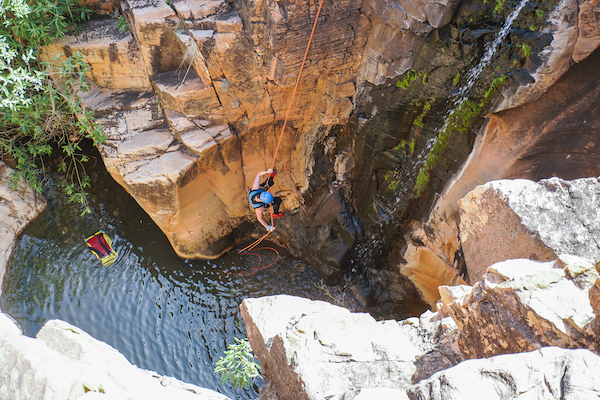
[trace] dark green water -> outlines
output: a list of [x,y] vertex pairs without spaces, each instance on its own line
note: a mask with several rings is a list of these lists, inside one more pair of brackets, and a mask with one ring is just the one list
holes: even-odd
[[[0,309],[19,320],[27,336],[35,336],[44,323],[51,319],[65,320],[116,348],[137,366],[220,392],[232,398],[246,399],[255,398],[263,382],[259,379],[251,389],[234,389],[213,373],[214,364],[236,337],[245,337],[246,333],[237,307],[244,298],[280,294],[289,294],[315,299],[327,300],[325,293],[314,285],[320,281],[311,267],[278,248],[281,258],[272,266],[249,276],[235,275],[251,271],[257,266],[258,257],[249,255],[239,256],[235,250],[216,260],[183,260],[177,257],[163,234],[137,204],[103,170],[97,170],[92,205],[94,212],[83,217],[79,215],[79,206],[67,204],[61,192],[50,178],[46,195],[49,201],[47,209],[29,225],[19,239],[9,264]],[[119,256],[117,262],[105,268],[87,248],[84,239],[102,228],[112,239]],[[272,250],[258,250],[264,267],[277,257]]]

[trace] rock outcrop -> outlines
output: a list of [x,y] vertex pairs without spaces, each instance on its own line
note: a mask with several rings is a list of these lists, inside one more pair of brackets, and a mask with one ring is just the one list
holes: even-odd
[[548,347],[526,353],[498,356],[485,359],[469,360],[449,369],[442,371],[410,388],[407,392],[409,400],[451,400],[485,398],[496,398],[522,400],[527,399],[592,399],[600,396],[600,381],[590,373],[599,366],[600,357],[587,350],[566,350],[558,348]]
[[[280,399],[375,398],[383,392],[387,395],[401,396],[411,384],[411,378],[417,371],[416,360],[428,352],[433,352],[439,337],[443,332],[454,327],[451,319],[429,322],[425,316],[421,324],[416,317],[402,322],[392,321],[376,321],[367,313],[352,313],[346,309],[326,303],[284,295],[251,299],[246,299],[240,307],[247,329],[249,339],[261,364],[263,372],[274,385]],[[438,357],[439,365],[448,365],[448,360]],[[449,345],[445,357],[451,356],[452,350]]]
[[598,117],[600,74],[597,66],[600,61],[600,51],[595,51],[592,55],[572,67],[535,101],[514,108],[489,115],[489,120],[476,138],[473,150],[468,159],[444,189],[431,211],[427,220],[413,222],[411,232],[407,236],[407,249],[404,255],[405,262],[399,265],[399,270],[411,278],[430,303],[435,301],[437,286],[458,283],[464,275],[463,262],[458,238],[459,228],[459,200],[478,186],[494,180],[523,178],[536,181],[554,176],[569,180],[600,175],[600,166],[598,154],[600,121]]
[[600,17],[597,10],[600,5],[599,0],[563,0],[552,10],[548,19],[549,25],[542,30],[543,34],[553,37],[551,42],[534,58],[526,64],[524,70],[531,74],[530,81],[504,91],[504,98],[496,108],[496,112],[529,103],[537,99],[561,77],[572,65],[586,59],[600,44]]
[[578,257],[562,255],[557,261],[544,263],[524,259],[504,261],[490,266],[482,281],[475,284],[470,292],[458,287],[441,287],[442,301],[440,306],[442,315],[451,315],[459,328],[461,353],[467,358],[483,358],[501,354],[531,351],[541,347],[554,346],[565,348],[586,348],[598,352],[598,338],[594,332],[595,313],[590,303],[590,292],[598,278],[598,273],[593,265]]
[[597,178],[580,179],[566,182],[558,177],[536,182],[525,180],[511,180],[493,181],[478,187],[460,201],[460,238],[467,270],[472,283],[480,281],[488,266],[504,260],[523,258],[546,261],[555,259],[559,254],[577,254],[589,262],[594,264],[600,260],[600,183]]
[[48,321],[42,328],[35,339],[24,336],[14,322],[4,314],[0,313],[0,397],[4,399],[41,399],[50,400],[115,398],[138,399],[227,400],[227,397],[210,390],[184,383],[173,378],[160,376],[154,372],[139,369],[128,362],[123,355],[108,345],[93,338],[83,331],[63,321],[55,320]]
[[3,282],[7,264],[15,244],[16,238],[29,222],[35,218],[46,206],[46,201],[43,196],[37,193],[28,185],[21,181],[17,181],[14,188],[11,182],[11,175],[14,171],[5,162],[0,161],[0,268],[0,295],[1,293],[1,286]]
[[561,394],[596,394],[600,387],[600,382],[585,365],[599,365],[599,332],[597,326],[597,303],[591,299],[597,291],[598,273],[592,264],[576,256],[561,255],[555,262],[542,262],[522,259],[502,262],[489,267],[484,280],[472,286],[440,287],[442,295],[436,314],[429,311],[419,317],[402,321],[376,321],[368,314],[354,314],[345,309],[325,303],[286,296],[275,296],[245,300],[240,307],[252,346],[260,361],[268,381],[275,387],[280,399],[314,399],[333,398],[356,399],[430,399],[465,398],[485,386],[479,397],[486,393],[505,393],[507,398],[517,398],[525,392],[539,394],[538,398],[561,398]]

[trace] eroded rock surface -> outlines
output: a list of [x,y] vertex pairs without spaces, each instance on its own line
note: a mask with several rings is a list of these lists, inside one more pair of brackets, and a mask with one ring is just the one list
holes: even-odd
[[[321,399],[325,398],[372,399],[384,394],[402,397],[405,388],[411,385],[413,376],[417,371],[418,359],[428,352],[433,355],[427,360],[435,360],[438,366],[453,364],[449,357],[455,354],[456,345],[447,344],[445,351],[447,359],[443,360],[437,346],[442,332],[453,330],[454,325],[450,319],[431,321],[431,315],[422,317],[422,324],[416,317],[402,322],[392,321],[376,321],[368,314],[352,313],[346,309],[323,302],[281,295],[245,300],[240,307],[248,332],[248,336],[265,373],[276,388],[279,399]],[[428,375],[425,367],[421,366],[417,376]]]
[[452,400],[481,398],[496,399],[496,398],[522,400],[529,399],[592,399],[600,396],[600,381],[592,371],[600,366],[600,357],[587,350],[568,350],[552,347],[548,347],[526,353],[498,356],[485,359],[469,360],[436,374],[430,378],[408,389],[408,398],[412,400]]
[[60,320],[51,320],[44,325],[35,339],[24,336],[14,322],[5,315],[0,313],[0,398],[6,399],[35,399],[56,400],[113,398],[141,399],[225,400],[229,398],[216,392],[185,383],[173,378],[161,376],[151,371],[142,370],[129,363],[125,357],[112,347],[93,338],[78,328]]
[[565,181],[558,178],[552,178],[535,183],[527,180],[495,181],[478,187],[467,195],[460,203],[460,236],[468,273],[473,283],[479,281],[488,266],[500,261],[518,258],[549,261],[556,258],[559,253],[576,254],[594,264],[600,260],[600,180],[593,178]]
[[[549,89],[535,101],[515,108],[490,115],[490,120],[478,135],[472,153],[460,170],[446,186],[433,208],[427,221],[413,224],[414,228],[408,236],[408,248],[404,257],[406,262],[399,265],[399,270],[404,271],[431,302],[435,295],[435,288],[440,285],[455,284],[460,278],[462,261],[458,237],[460,220],[458,215],[459,201],[478,186],[494,180],[507,179],[529,179],[535,181],[555,176],[568,180],[600,176],[600,165],[597,150],[600,146],[599,137],[600,122],[598,114],[600,76],[599,72],[600,52],[595,51],[592,55],[572,67]],[[497,240],[510,241],[510,236],[501,236]],[[422,259],[434,259],[436,263],[423,263]]]
[[473,286],[462,285],[440,287],[441,299],[436,314],[429,311],[418,317],[402,321],[375,321],[369,314],[358,314],[330,304],[287,296],[274,296],[245,300],[240,307],[252,346],[260,361],[271,391],[275,388],[280,400],[337,398],[350,399],[468,399],[500,393],[505,398],[527,398],[526,393],[537,398],[595,398],[600,382],[588,366],[600,364],[597,321],[598,303],[592,299],[598,291],[598,272],[594,265],[577,256],[561,255],[557,261],[544,262],[522,259],[505,261],[489,267],[484,279]]
[[594,331],[595,315],[589,299],[589,293],[599,276],[594,265],[579,257],[563,255],[557,261],[544,263],[525,259],[504,261],[489,267],[483,281],[476,283],[471,291],[462,291],[458,296],[455,288],[447,287],[440,288],[442,295],[441,314],[451,315],[461,331],[460,335],[461,351],[468,358],[482,358],[502,354],[529,351],[546,346],[556,346],[566,348],[587,348],[598,352],[598,339]]
[[600,44],[600,16],[597,11],[600,4],[599,0],[564,0],[559,2],[548,18],[549,24],[542,32],[547,35],[551,35],[552,41],[531,61],[525,66],[525,70],[531,74],[532,81],[510,89],[504,93],[505,98],[496,108],[496,112],[528,103],[538,98],[562,76],[573,64],[581,61],[590,55]]
[[34,191],[30,186],[23,182],[19,181],[14,189],[11,184],[11,176],[13,169],[0,160],[0,268],[0,295],[1,293],[1,285],[4,280],[4,276],[6,271],[6,267],[14,247],[16,238],[29,222],[35,218],[46,206],[46,201],[43,196]]

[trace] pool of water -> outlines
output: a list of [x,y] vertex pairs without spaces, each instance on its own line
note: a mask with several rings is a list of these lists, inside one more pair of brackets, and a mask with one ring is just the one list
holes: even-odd
[[[100,167],[91,173],[95,182],[91,204],[94,213],[83,216],[79,215],[80,207],[66,202],[58,186],[49,177],[46,194],[49,204],[45,211],[25,229],[19,238],[9,264],[1,301],[1,309],[15,318],[22,326],[26,335],[35,336],[44,323],[51,319],[61,319],[81,328],[96,338],[115,347],[137,366],[220,392],[234,399],[256,398],[263,383],[259,378],[251,388],[237,389],[220,382],[220,377],[213,373],[214,364],[236,337],[245,337],[245,330],[237,307],[244,298],[280,294],[289,294],[313,299],[328,300],[327,294],[316,286],[320,281],[313,269],[302,260],[293,257],[283,249],[270,244],[264,245],[277,250],[281,257],[271,267],[251,273],[258,267],[265,267],[278,257],[273,249],[256,250],[259,256],[239,255],[234,250],[216,260],[183,260],[175,254],[165,236],[129,195]],[[104,230],[112,239],[119,256],[114,264],[104,268],[88,248],[83,240],[100,229]]]

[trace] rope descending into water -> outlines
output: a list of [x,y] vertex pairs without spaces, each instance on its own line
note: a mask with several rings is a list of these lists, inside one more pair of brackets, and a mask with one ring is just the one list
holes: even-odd
[[[318,8],[311,32],[301,65],[286,113],[274,155],[270,169],[273,169],[280,146],[284,132],[288,122],[289,116],[295,97],[301,76],[314,34],[320,14],[324,0],[320,0],[319,8]],[[269,235],[271,231],[264,235],[253,243],[242,250],[238,251],[239,254],[245,251],[249,251],[253,249]],[[270,223],[274,227],[273,218],[273,209],[271,206],[270,211],[271,220]],[[259,258],[259,265],[260,263],[260,256]]]

